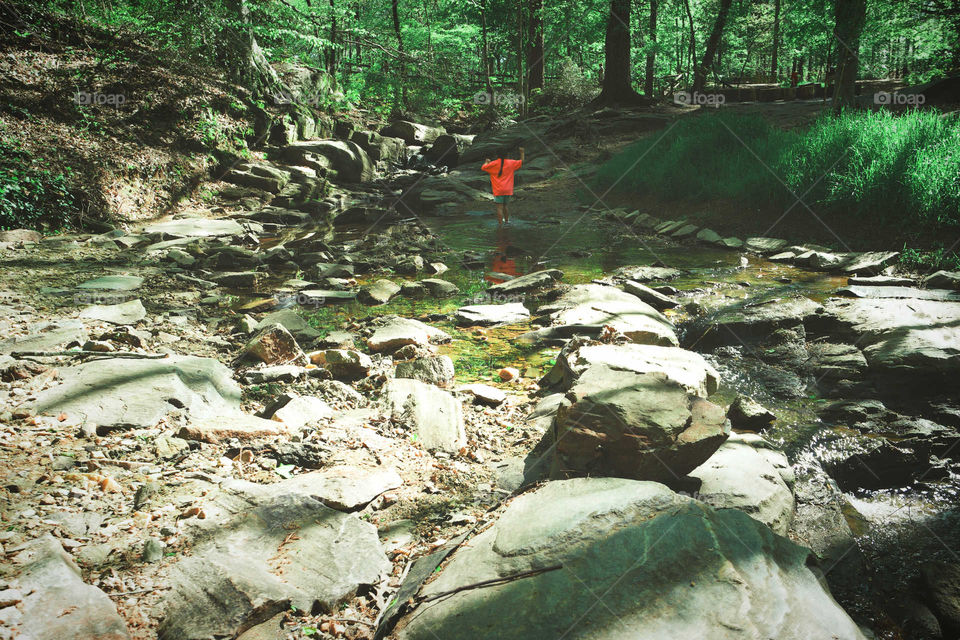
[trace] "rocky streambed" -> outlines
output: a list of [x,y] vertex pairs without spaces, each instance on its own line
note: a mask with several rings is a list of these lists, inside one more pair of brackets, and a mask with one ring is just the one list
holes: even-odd
[[[415,216],[391,203],[413,172],[370,186],[369,145],[388,155],[437,141],[438,131],[396,125],[397,142],[351,134],[349,143],[292,145],[261,165],[241,167],[224,195],[219,208],[124,232],[39,238],[27,232],[4,233],[0,362],[4,510],[0,615],[7,636],[75,638],[526,637],[938,638],[957,634],[957,443],[960,439],[960,275],[897,273],[894,253],[848,254],[772,238],[729,238],[689,223],[626,210],[569,206],[546,215],[518,206],[511,226],[496,230],[466,189],[444,193],[435,179],[425,198],[461,200],[441,218]],[[340,191],[318,202],[317,171],[336,163]],[[542,151],[543,181],[565,176]],[[464,158],[471,140],[440,140]]]

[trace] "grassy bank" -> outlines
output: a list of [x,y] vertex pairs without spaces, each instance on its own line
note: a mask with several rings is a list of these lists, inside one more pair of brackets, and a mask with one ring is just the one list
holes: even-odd
[[960,123],[935,113],[914,111],[897,116],[885,112],[848,114],[839,118],[823,117],[808,128],[787,131],[776,128],[757,116],[709,114],[683,119],[664,134],[647,137],[610,159],[598,172],[596,188],[696,208],[729,211],[731,202],[742,206],[762,229],[772,224],[788,209],[805,211],[808,206],[824,223],[818,226],[807,213],[804,224],[828,228],[850,245],[854,237],[906,249],[904,258],[914,266],[958,266],[960,260],[952,243],[960,234]]

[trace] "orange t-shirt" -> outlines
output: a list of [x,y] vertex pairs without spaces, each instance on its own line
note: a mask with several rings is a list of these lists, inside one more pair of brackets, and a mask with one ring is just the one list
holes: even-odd
[[500,176],[496,175],[500,172],[501,159],[495,159],[483,165],[481,169],[490,174],[492,190],[494,196],[513,195],[514,181],[514,172],[521,168],[522,163],[520,160],[504,159],[502,172]]

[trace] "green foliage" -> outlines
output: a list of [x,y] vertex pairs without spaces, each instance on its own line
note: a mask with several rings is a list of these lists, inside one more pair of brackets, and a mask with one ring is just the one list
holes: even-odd
[[597,172],[597,186],[677,200],[732,199],[760,207],[790,207],[798,198],[834,216],[851,216],[897,224],[910,228],[918,224],[927,228],[960,224],[960,124],[934,113],[913,111],[897,116],[884,112],[848,113],[839,118],[823,117],[806,130],[782,131],[755,117],[714,114],[684,119],[662,136],[649,136],[610,160]]
[[599,88],[596,78],[588,77],[573,60],[567,58],[561,65],[556,79],[548,81],[544,89],[531,97],[532,103],[543,110],[552,111],[563,111],[578,108],[586,104],[598,94]]
[[79,203],[69,189],[70,169],[65,172],[54,172],[45,167],[18,143],[5,135],[0,134],[0,229],[27,228],[46,228],[54,230],[63,228],[79,208]]

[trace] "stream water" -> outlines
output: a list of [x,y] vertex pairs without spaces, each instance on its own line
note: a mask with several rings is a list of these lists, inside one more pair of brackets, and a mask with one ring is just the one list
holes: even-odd
[[[546,268],[561,269],[565,284],[587,283],[625,265],[659,265],[681,270],[684,274],[667,283],[677,289],[681,306],[665,312],[682,333],[693,314],[708,316],[732,305],[800,294],[821,303],[847,284],[846,277],[800,268],[733,251],[683,243],[657,236],[637,236],[621,223],[577,208],[512,218],[508,226],[498,226],[492,208],[420,220],[446,248],[448,270],[441,277],[459,286],[461,294],[448,298],[410,299],[400,296],[384,306],[368,307],[356,302],[301,312],[318,328],[344,327],[359,318],[392,313],[409,317],[425,317],[455,338],[440,349],[455,361],[458,382],[496,382],[496,372],[503,366],[517,366],[525,378],[537,379],[553,365],[559,349],[524,347],[515,338],[530,328],[526,325],[479,329],[459,329],[446,316],[465,304],[487,302],[482,293],[492,282]],[[843,514],[874,574],[883,572],[895,592],[915,575],[915,563],[939,548],[936,541],[953,534],[958,529],[954,512],[958,497],[957,482],[950,477],[900,488],[871,491],[863,490],[844,495]],[[757,360],[732,351],[703,354],[721,372],[721,387],[710,399],[725,406],[741,393],[755,398],[779,417],[763,435],[783,449],[798,470],[818,465],[818,461],[845,452],[854,452],[872,436],[851,428],[825,425],[818,416],[824,405],[835,400],[819,397],[816,385],[797,395],[772,393],[755,375]],[[380,233],[396,222],[396,216],[382,217],[375,210],[359,212],[349,224],[337,224],[332,244],[349,243],[371,232]],[[383,276],[357,277],[361,284]]]

